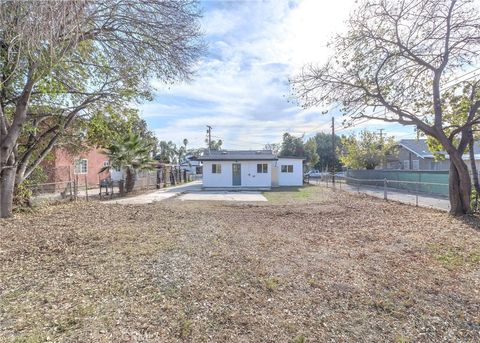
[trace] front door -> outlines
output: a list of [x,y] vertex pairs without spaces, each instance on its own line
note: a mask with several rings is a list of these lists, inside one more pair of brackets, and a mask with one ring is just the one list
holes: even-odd
[[241,186],[241,164],[239,163],[233,163],[232,166],[232,185],[235,186]]

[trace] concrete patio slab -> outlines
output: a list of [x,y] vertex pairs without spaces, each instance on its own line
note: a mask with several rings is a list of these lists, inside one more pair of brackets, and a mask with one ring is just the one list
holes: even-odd
[[177,186],[162,189],[149,193],[143,194],[136,196],[121,198],[108,201],[104,203],[119,204],[130,204],[134,205],[147,204],[171,198],[190,191],[201,190],[201,182],[197,181],[194,181],[189,183]]
[[237,191],[233,192],[223,191],[192,191],[182,195],[179,198],[179,200],[186,201],[224,201],[247,202],[264,202],[268,201],[260,192],[244,191]]

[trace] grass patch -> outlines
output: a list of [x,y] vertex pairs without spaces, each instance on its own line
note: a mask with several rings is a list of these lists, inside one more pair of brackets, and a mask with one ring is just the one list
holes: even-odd
[[328,201],[327,190],[322,187],[311,185],[306,185],[302,187],[281,187],[270,190],[263,193],[269,202],[274,204],[279,203],[289,203],[293,202],[297,203],[308,202],[323,202]]
[[295,337],[293,341],[293,343],[306,343],[307,341],[304,335],[300,335],[296,337]]
[[430,244],[429,248],[435,259],[442,264],[442,266],[450,270],[461,267],[466,266],[475,266],[480,264],[480,250],[465,251],[465,250],[459,247],[451,246],[444,244]]
[[182,314],[179,319],[178,321],[179,329],[179,337],[183,339],[185,339],[189,337],[191,335],[192,331],[192,326],[193,322],[190,320],[186,318],[184,314]]
[[45,342],[47,339],[46,335],[40,332],[33,332],[35,333],[31,333],[18,336],[13,339],[13,343],[38,343]]
[[276,290],[279,286],[280,282],[278,278],[276,277],[270,277],[264,280],[264,282],[265,288],[270,292],[272,292]]

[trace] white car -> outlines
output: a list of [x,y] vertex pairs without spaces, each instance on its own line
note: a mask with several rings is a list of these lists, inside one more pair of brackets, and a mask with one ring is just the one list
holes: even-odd
[[304,175],[311,177],[321,177],[322,175],[323,174],[319,171],[317,170],[312,170],[308,172]]

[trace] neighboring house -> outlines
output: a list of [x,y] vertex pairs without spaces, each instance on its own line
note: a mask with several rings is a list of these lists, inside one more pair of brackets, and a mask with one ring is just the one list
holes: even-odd
[[194,157],[195,156],[187,156],[185,161],[183,161],[180,165],[181,170],[187,170],[187,174],[188,173],[192,175],[201,175],[202,173],[202,167],[201,162]]
[[99,174],[100,170],[109,163],[108,158],[100,149],[93,149],[75,156],[70,155],[66,150],[59,148],[54,148],[51,153],[51,158],[44,160],[41,164],[48,177],[47,183],[60,183],[70,181],[78,177],[82,185],[86,178],[88,186],[98,186],[99,180],[108,176],[107,172]]
[[[405,139],[398,142],[398,153],[395,157],[389,156],[387,159],[387,169],[418,170],[423,170],[444,171],[449,170],[450,163],[448,154],[444,154],[445,158],[444,160],[435,160],[434,155],[429,151],[426,139]],[[480,145],[476,141],[474,149],[477,168],[480,166]],[[462,156],[470,170],[470,158],[468,153]]]
[[203,163],[203,188],[260,188],[262,189],[280,186],[299,186],[303,185],[303,158],[297,157],[278,157],[273,154],[271,150],[259,150],[255,151],[249,150],[238,151],[228,150],[206,152],[196,159]]

